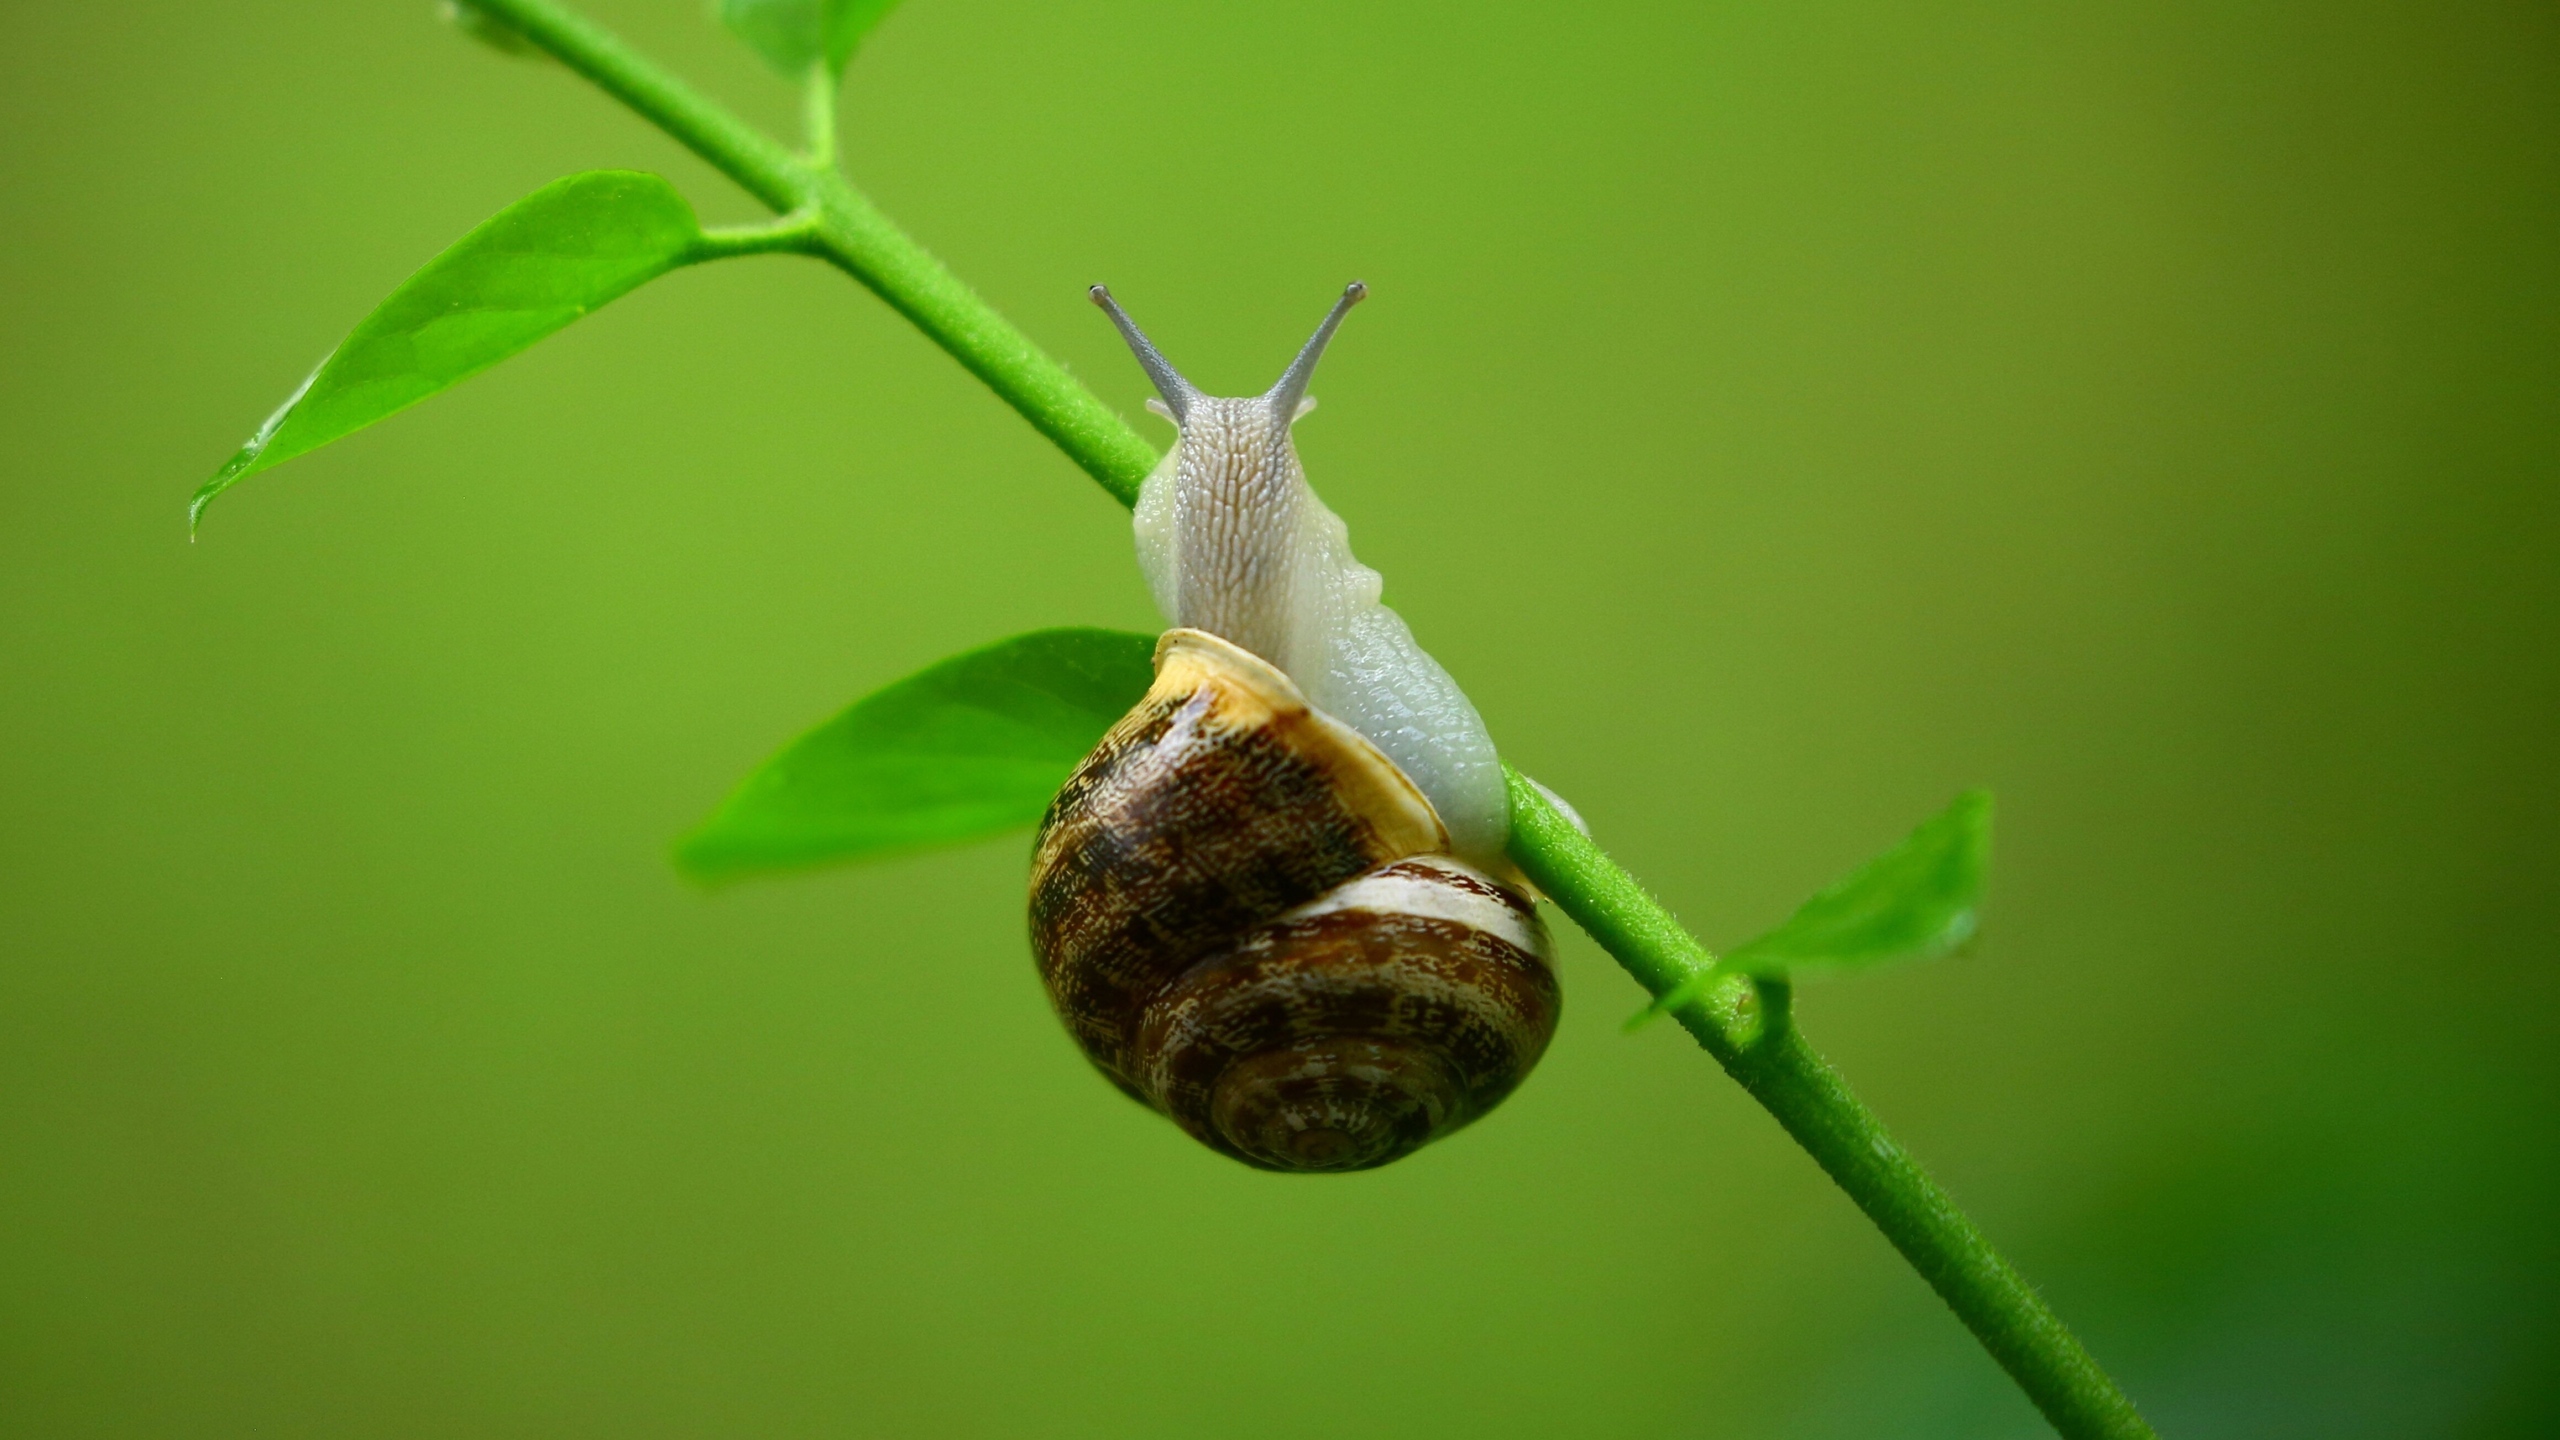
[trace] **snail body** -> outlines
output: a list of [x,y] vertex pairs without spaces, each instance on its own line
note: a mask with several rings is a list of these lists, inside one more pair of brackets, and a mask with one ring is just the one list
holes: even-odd
[[1504,829],[1499,762],[1471,704],[1378,597],[1379,577],[1351,557],[1344,528],[1308,487],[1288,438],[1316,358],[1360,288],[1353,286],[1270,394],[1238,400],[1204,396],[1180,378],[1099,288],[1095,291],[1152,375],[1183,437],[1142,493],[1136,526],[1142,567],[1172,627],[1159,642],[1154,686],[1079,767],[1048,810],[1035,845],[1029,916],[1041,976],[1070,1033],[1105,1076],[1215,1150],[1268,1170],[1337,1171],[1380,1166],[1486,1113],[1521,1081],[1551,1039],[1560,1006],[1547,932],[1501,856]]
[[1495,748],[1480,717],[1452,676],[1418,645],[1403,619],[1381,602],[1382,577],[1351,555],[1346,526],[1309,486],[1291,441],[1289,427],[1315,405],[1305,394],[1316,363],[1348,309],[1366,295],[1356,283],[1343,295],[1274,388],[1263,396],[1228,398],[1203,395],[1170,366],[1105,292],[1099,295],[1163,396],[1149,406],[1177,422],[1180,438],[1142,488],[1134,516],[1139,563],[1167,623],[1217,634],[1270,662],[1294,680],[1314,705],[1352,726],[1407,772],[1431,800],[1451,834],[1455,852],[1482,867],[1500,868],[1508,829],[1507,793]]

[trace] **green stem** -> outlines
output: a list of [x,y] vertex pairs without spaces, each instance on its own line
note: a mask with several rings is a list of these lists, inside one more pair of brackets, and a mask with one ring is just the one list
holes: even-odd
[[[549,0],[477,0],[478,4],[671,135],[788,219],[780,225],[716,233],[710,245],[804,250],[830,260],[887,301],[1012,406],[1124,504],[1131,504],[1158,455],[1128,425],[826,165],[810,163],[662,71],[607,32]],[[1734,976],[1670,1012],[1820,1164],[1931,1284],[2062,1434],[2073,1440],[2129,1440],[2154,1434],[2081,1345],[1927,1175],[1899,1148],[1789,1021],[1786,984]],[[1533,880],[1656,997],[1664,996],[1712,961],[1707,952],[1655,901],[1516,773],[1512,773],[1513,855]]]
[[804,124],[808,161],[813,168],[823,171],[834,171],[837,163],[837,102],[840,80],[835,70],[822,59],[810,66],[804,85]]
[[1159,456],[1129,425],[877,209],[840,174],[817,167],[657,67],[604,29],[550,0],[477,0],[480,8],[513,26],[538,46],[669,134],[780,214],[810,208],[819,216],[812,250],[872,290],[982,381],[1126,506]]
[[[2133,1440],[2155,1434],[2079,1341],[1971,1221],[1896,1142],[1788,1020],[1792,997],[1785,983],[1736,975],[1669,1012],[1815,1159],[1947,1303],[2062,1435],[2078,1440]],[[1516,771],[1508,771],[1513,831],[1511,853],[1534,883],[1657,998],[1668,996],[1712,962],[1706,951],[1661,905]]]
[[821,223],[816,211],[803,210],[768,224],[717,228],[704,231],[688,255],[688,264],[751,255],[778,253],[815,254],[820,243]]

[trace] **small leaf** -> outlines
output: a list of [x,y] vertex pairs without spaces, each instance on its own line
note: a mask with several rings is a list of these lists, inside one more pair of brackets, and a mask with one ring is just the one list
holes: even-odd
[[715,881],[970,842],[1036,823],[1059,788],[1107,730],[1139,702],[1152,682],[1154,637],[1127,632],[1071,627],[1033,632],[955,656],[871,695],[785,748],[749,777],[707,821],[678,845],[677,865],[696,880]]
[[362,428],[483,370],[644,283],[695,258],[703,234],[688,203],[657,175],[601,170],[559,180],[498,213],[420,269],[359,325],[228,463],[197,491],[189,507],[192,526],[213,498],[239,480]]
[[1723,962],[1728,968],[1759,974],[1796,973],[1818,968],[1863,968],[1890,960],[1943,955],[1973,936],[1989,856],[1993,798],[1986,790],[1966,792],[1895,847],[1807,901],[1781,926],[1733,951]]
[[1865,969],[1898,959],[1937,957],[1959,947],[1975,933],[1980,895],[1987,874],[1993,806],[1988,790],[1968,791],[1896,846],[1805,902],[1783,925],[1737,948],[1648,1007],[1639,1019],[1664,1013],[1703,994],[1717,979],[1733,974],[1784,976],[1815,971]]
[[720,0],[719,15],[724,25],[758,52],[773,68],[787,76],[800,77],[823,60],[831,74],[840,77],[864,37],[893,9],[898,0]]

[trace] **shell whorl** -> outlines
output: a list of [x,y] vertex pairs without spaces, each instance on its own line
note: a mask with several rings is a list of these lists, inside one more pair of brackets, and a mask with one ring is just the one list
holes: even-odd
[[1043,821],[1032,866],[1031,926],[1042,977],[1071,1033],[1104,1074],[1211,1147],[1266,1169],[1347,1171],[1386,1163],[1490,1110],[1529,1071],[1551,1037],[1559,1007],[1548,938],[1530,903],[1516,891],[1449,855],[1449,833],[1413,782],[1360,734],[1309,705],[1287,675],[1215,635],[1177,628],[1159,642],[1156,684],[1072,776]]

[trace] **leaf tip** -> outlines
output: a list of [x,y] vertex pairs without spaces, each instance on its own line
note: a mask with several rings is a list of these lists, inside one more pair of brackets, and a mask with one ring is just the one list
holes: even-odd
[[191,496],[187,508],[188,533],[191,542],[198,536],[204,515],[213,501],[257,466],[256,462],[262,446],[260,442],[253,441],[212,477],[201,484]]
[[1988,787],[1976,786],[1961,793],[1950,806],[1971,826],[1987,830],[1992,822],[1996,808],[1994,791]]
[[459,33],[498,53],[521,59],[546,60],[550,58],[530,36],[469,0],[440,0],[438,18]]
[[716,893],[725,890],[740,877],[740,870],[721,855],[715,822],[707,821],[675,839],[669,848],[668,857],[671,867],[685,880],[703,893]]
[[189,499],[187,516],[190,539],[195,537],[200,528],[203,515],[214,499],[246,476],[264,467],[264,458],[269,440],[285,415],[308,388],[307,380],[304,386],[218,471],[198,487]]

